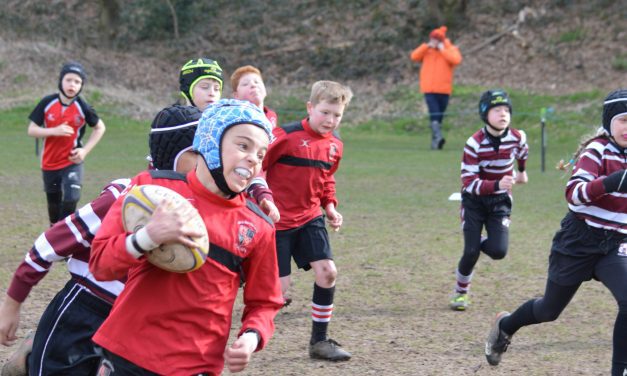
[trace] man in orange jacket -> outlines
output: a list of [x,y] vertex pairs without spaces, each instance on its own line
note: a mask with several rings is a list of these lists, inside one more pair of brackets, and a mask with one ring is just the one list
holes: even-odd
[[420,90],[424,95],[430,115],[432,135],[431,149],[442,149],[445,142],[442,133],[441,126],[444,113],[448,104],[450,94],[452,93],[453,73],[454,68],[462,62],[462,56],[459,50],[446,36],[447,26],[441,26],[430,33],[428,43],[423,43],[411,52],[410,57],[412,61],[423,63],[420,70]]

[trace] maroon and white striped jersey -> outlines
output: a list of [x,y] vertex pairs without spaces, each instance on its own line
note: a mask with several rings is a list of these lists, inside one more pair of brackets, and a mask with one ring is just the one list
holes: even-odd
[[124,189],[130,183],[130,179],[119,179],[112,182],[104,188],[99,197],[63,220],[59,221],[39,236],[14,274],[12,281],[7,293],[12,298],[19,302],[23,302],[33,288],[48,272],[54,262],[66,260],[68,270],[76,282],[84,286],[95,295],[112,303],[122,290],[124,286],[123,281],[97,281],[90,272],[88,266],[92,240],[99,229],[103,218]]
[[586,146],[575,166],[572,175],[567,184],[565,193],[569,208],[579,218],[583,220],[589,225],[595,227],[627,234],[627,194],[616,192],[606,193],[602,182],[605,177],[616,171],[627,168],[627,151],[622,149],[605,137],[600,137],[595,139]]
[[514,167],[514,160],[518,161],[518,171],[524,171],[528,153],[528,146],[525,131],[510,128],[499,138],[490,135],[484,127],[471,136],[466,142],[462,159],[461,170],[462,191],[477,195],[487,195],[505,193],[511,193],[504,189],[498,190],[496,183],[503,177],[507,175],[515,176]]

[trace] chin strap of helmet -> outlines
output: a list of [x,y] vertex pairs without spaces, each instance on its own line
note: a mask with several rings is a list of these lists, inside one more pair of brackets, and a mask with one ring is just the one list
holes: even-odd
[[224,176],[222,165],[221,167],[214,169],[209,170],[217,186],[222,192],[226,194],[229,199],[235,197],[238,193],[233,191],[229,188]]

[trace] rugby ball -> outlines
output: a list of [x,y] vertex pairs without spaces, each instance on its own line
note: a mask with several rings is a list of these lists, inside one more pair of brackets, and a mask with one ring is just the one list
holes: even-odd
[[122,217],[124,229],[129,232],[135,232],[144,226],[151,217],[155,209],[164,199],[168,199],[168,210],[192,210],[194,214],[191,219],[186,225],[203,233],[203,236],[191,238],[200,246],[193,249],[178,243],[163,244],[157,248],[149,251],[145,255],[148,261],[158,267],[171,272],[186,273],[200,268],[204,263],[207,257],[209,249],[209,239],[203,219],[198,212],[188,200],[178,193],[168,188],[156,185],[136,185],[131,188],[124,198],[122,206]]

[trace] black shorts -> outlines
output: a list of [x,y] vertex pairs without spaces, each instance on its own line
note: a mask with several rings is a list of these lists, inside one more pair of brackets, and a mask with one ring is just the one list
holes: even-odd
[[79,201],[82,186],[83,174],[83,163],[79,164],[72,164],[62,169],[49,171],[45,170],[42,171],[44,187],[44,191],[47,193],[55,193],[62,192],[64,201],[72,202],[73,201]]
[[627,264],[627,250],[621,244],[627,245],[627,238],[622,234],[612,231],[606,231],[590,227],[583,221],[575,217],[570,211],[562,221],[561,228],[554,236],[549,261],[548,279],[561,286],[573,286],[592,279],[599,279],[597,275],[601,269],[610,264]]
[[100,362],[100,354],[96,351],[95,344],[90,340],[110,312],[111,304],[95,296],[71,279],[66,285],[52,300],[44,312],[38,324],[34,339],[32,352],[29,357],[29,374],[53,374],[86,375],[94,374]]
[[279,276],[284,277],[291,274],[291,262],[292,256],[298,268],[306,270],[311,269],[310,263],[316,261],[328,259],[333,259],[330,243],[323,216],[320,216],[301,226],[293,229],[276,231],[276,239],[277,257],[279,269]]

